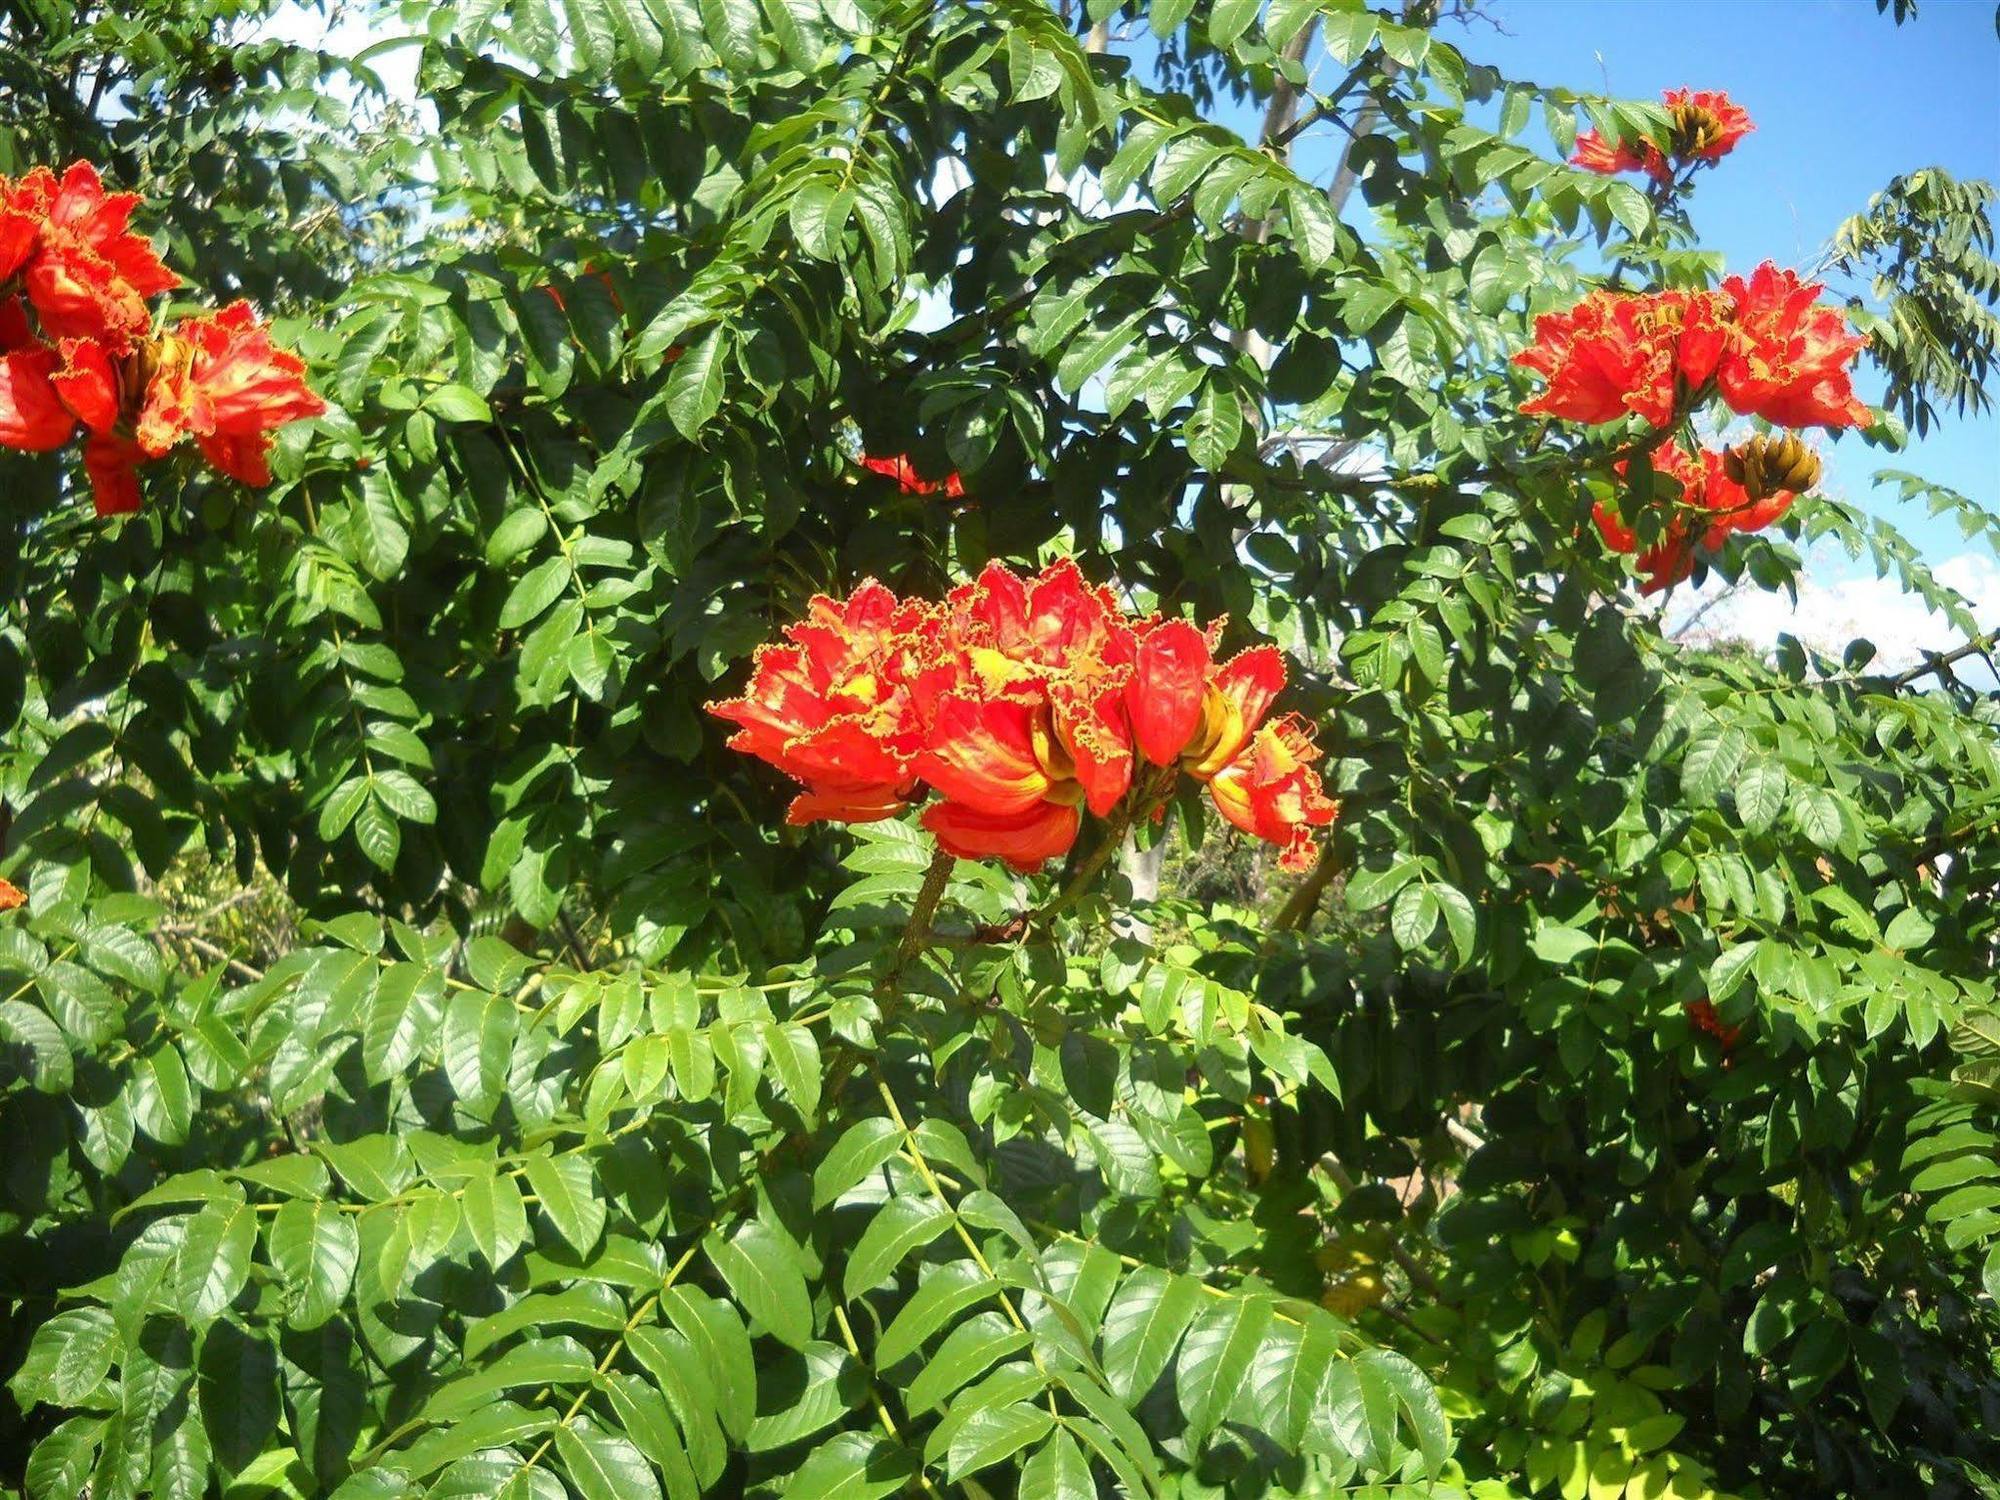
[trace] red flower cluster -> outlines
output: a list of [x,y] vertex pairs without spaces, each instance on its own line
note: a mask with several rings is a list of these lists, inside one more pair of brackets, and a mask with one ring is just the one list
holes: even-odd
[[[1784,439],[1798,449],[1799,457],[1793,468],[1781,474],[1784,487],[1757,481],[1753,491],[1743,483],[1744,454],[1752,454],[1761,476],[1763,453],[1782,447],[1759,437],[1725,453],[1706,448],[1696,455],[1672,441],[1653,450],[1654,485],[1679,494],[1670,497],[1671,517],[1661,538],[1638,555],[1639,572],[1646,577],[1638,592],[1653,595],[1693,573],[1696,547],[1719,548],[1732,531],[1757,532],[1782,517],[1799,495],[1819,480],[1819,461],[1795,438]],[[1612,506],[1599,501],[1591,515],[1606,546],[1614,552],[1638,552],[1638,539]],[[1621,479],[1630,471],[1629,463],[1613,465]]]
[[960,474],[952,471],[942,482],[926,480],[919,475],[907,456],[875,457],[864,454],[859,459],[863,468],[893,480],[905,494],[925,496],[942,492],[953,499],[965,494]]
[[1686,1004],[1685,1011],[1692,1029],[1713,1038],[1717,1042],[1722,1053],[1724,1066],[1728,1067],[1730,1054],[1741,1040],[1742,1028],[1723,1023],[1710,999],[1704,997]]
[[1312,766],[1319,753],[1304,722],[1292,716],[1266,722],[1286,675],[1280,652],[1264,646],[1216,661],[1217,626],[1204,631],[1183,620],[1126,616],[1108,590],[1090,586],[1073,563],[1062,561],[1025,580],[997,562],[939,604],[899,598],[880,583],[865,582],[845,601],[815,598],[804,621],[787,628],[788,641],[761,648],[744,696],[710,705],[710,711],[741,726],[729,745],[763,759],[802,783],[790,822],[888,818],[932,792],[921,819],[946,851],[963,858],[997,856],[1026,872],[1069,850],[1084,814],[1152,817],[1182,771],[1208,786],[1217,809],[1233,824],[1284,849],[1282,866],[1303,869],[1317,852],[1311,830],[1331,824],[1337,810]]
[[1766,262],[1748,278],[1729,277],[1717,291],[1592,292],[1571,309],[1537,318],[1534,341],[1513,362],[1546,378],[1549,387],[1520,410],[1586,423],[1609,422],[1633,413],[1661,428],[1715,389],[1735,411],[1783,425],[1841,428],[1866,424],[1870,413],[1852,391],[1850,366],[1866,339],[1849,333],[1840,310],[1816,303],[1821,287]]
[[1627,171],[1644,171],[1660,183],[1670,182],[1683,166],[1715,163],[1732,150],[1740,139],[1755,128],[1746,111],[1721,91],[1669,89],[1662,98],[1672,121],[1669,153],[1646,140],[1636,146],[1613,145],[1594,129],[1579,133],[1570,164],[1606,175]]
[[326,409],[304,383],[305,362],[275,347],[247,303],[238,302],[213,315],[182,319],[172,332],[154,335],[147,299],[181,285],[145,239],[127,227],[138,196],[105,193],[96,168],[79,161],[59,178],[40,167],[18,181],[0,178],[0,445],[33,452],[57,450],[84,428],[84,461],[99,515],[129,513],[140,506],[138,467],[191,437],[212,467],[249,485],[267,484],[272,429]]
[[[1746,278],[1730,276],[1716,291],[1669,290],[1641,295],[1597,290],[1567,311],[1537,318],[1534,341],[1514,362],[1544,377],[1548,387],[1520,410],[1595,424],[1637,415],[1658,429],[1669,429],[1714,393],[1736,411],[1784,426],[1842,428],[1864,424],[1871,414],[1853,391],[1850,365],[1866,339],[1849,333],[1841,312],[1816,301],[1821,288],[1767,262]],[[1655,469],[1679,483],[1680,492],[1661,538],[1637,558],[1649,594],[1690,576],[1699,546],[1718,547],[1730,531],[1752,532],[1775,521],[1820,475],[1819,460],[1793,435],[1753,438],[1731,451],[1694,454],[1672,442],[1656,450]],[[1607,545],[1619,553],[1639,551],[1634,533],[1609,506],[1599,503],[1593,515]]]

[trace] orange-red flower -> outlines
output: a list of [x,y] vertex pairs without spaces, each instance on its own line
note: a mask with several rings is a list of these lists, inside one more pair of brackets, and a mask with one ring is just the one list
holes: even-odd
[[1647,140],[1614,146],[1594,129],[1579,133],[1570,164],[1603,174],[1642,170],[1661,183],[1670,182],[1684,164],[1717,162],[1755,127],[1745,110],[1722,91],[1679,89],[1667,90],[1662,99],[1671,120],[1669,153]]
[[1817,304],[1821,285],[1804,281],[1794,272],[1765,261],[1747,278],[1732,275],[1720,287],[1731,307],[1732,333],[1718,372],[1720,390],[1733,409],[1786,427],[1822,426],[1832,429],[1864,425],[1871,419],[1868,409],[1853,393],[1849,369],[1855,355],[1866,343],[1865,337],[1851,334],[1839,309]]
[[[1620,553],[1638,552],[1637,566],[1646,579],[1641,592],[1654,593],[1688,577],[1693,571],[1698,543],[1712,550],[1722,546],[1731,532],[1754,533],[1784,516],[1797,492],[1770,488],[1754,497],[1731,472],[1730,454],[1709,449],[1691,455],[1677,442],[1667,442],[1653,451],[1651,461],[1655,476],[1657,505],[1669,513],[1665,528],[1658,542],[1640,552],[1636,536],[1612,505],[1601,502],[1594,507],[1593,518],[1608,547]],[[1623,460],[1613,467],[1622,479],[1630,469]],[[1802,475],[1808,471],[1802,462],[1793,472]],[[1817,477],[1816,459],[1810,473]]]
[[1707,996],[1687,1003],[1684,1009],[1692,1029],[1710,1036],[1716,1040],[1725,1056],[1739,1043],[1743,1028],[1722,1022],[1714,1005]]
[[1628,295],[1599,289],[1565,312],[1541,315],[1536,321],[1534,341],[1513,362],[1547,378],[1548,390],[1519,409],[1592,424],[1612,421],[1634,412],[1656,426],[1669,425],[1678,406],[1713,377],[1728,338],[1714,294],[1683,291]]
[[1615,145],[1594,128],[1578,133],[1570,164],[1605,176],[1627,171],[1645,170],[1657,177],[1671,172],[1663,154],[1649,142],[1642,142],[1640,150],[1623,143]]
[[12,910],[25,904],[27,898],[24,893],[4,878],[0,878],[0,911]]
[[792,642],[761,649],[746,694],[710,709],[742,726],[729,743],[770,762],[807,785],[790,819],[883,817],[931,792],[921,820],[945,851],[963,858],[997,857],[1027,872],[1071,848],[1086,816],[1135,818],[1156,811],[1178,770],[1209,784],[1218,807],[1240,827],[1285,846],[1288,867],[1311,855],[1310,829],[1331,821],[1334,810],[1310,764],[1317,754],[1300,723],[1262,723],[1285,678],[1282,656],[1272,647],[1253,648],[1218,666],[1212,656],[1219,628],[1126,614],[1108,589],[1091,585],[1074,563],[1060,560],[1027,579],[995,562],[936,607],[900,600],[878,584],[866,584],[845,604],[816,599],[810,620],[787,630]]
[[959,473],[952,472],[942,481],[926,480],[918,474],[907,455],[879,457],[862,454],[859,460],[863,468],[893,480],[905,494],[930,495],[941,491],[951,498],[962,497],[965,491]]
[[1686,161],[1716,162],[1733,150],[1737,143],[1755,128],[1746,110],[1734,102],[1725,91],[1680,89],[1667,90],[1662,99],[1673,122],[1670,140],[1674,157]]
[[1245,747],[1209,779],[1210,796],[1219,811],[1229,822],[1258,838],[1281,845],[1280,868],[1297,871],[1310,868],[1318,849],[1310,830],[1333,823],[1339,804],[1324,795],[1319,776],[1311,765],[1320,755],[1303,720],[1290,715],[1256,730]]
[[60,363],[56,352],[41,344],[34,343],[0,354],[0,446],[31,452],[50,451],[64,445],[74,432],[75,419],[59,398],[52,381]]
[[765,760],[805,786],[787,813],[789,822],[871,821],[897,814],[916,790],[910,767],[923,738],[909,684],[921,660],[920,643],[932,611],[918,603],[900,601],[887,587],[868,579],[842,602],[821,596],[812,599],[806,619],[787,628],[788,644],[767,645],[758,651],[750,683],[741,697],[710,705],[709,711],[741,726],[728,745]]
[[1695,541],[1684,520],[1677,518],[1669,523],[1661,539],[1642,551],[1638,547],[1636,534],[1623,523],[1614,507],[1599,501],[1593,508],[1593,519],[1606,545],[1616,553],[1637,553],[1636,564],[1645,581],[1641,585],[1641,594],[1656,593],[1690,577],[1695,563]]
[[181,285],[178,278],[165,267],[148,241],[128,228],[139,199],[135,193],[106,193],[95,167],[80,160],[60,177],[40,166],[15,183],[0,179],[0,277],[18,275],[47,335],[101,339],[122,350],[149,328],[148,298]]
[[91,483],[95,513],[100,517],[134,513],[140,508],[142,498],[138,470],[145,457],[137,444],[131,437],[115,432],[93,433],[84,442],[83,458],[86,474]]
[[305,362],[291,352],[277,349],[247,302],[237,301],[213,316],[183,319],[174,334],[160,340],[151,354],[154,366],[137,419],[137,442],[147,457],[162,457],[185,436],[192,436],[209,464],[224,473],[252,486],[269,484],[270,431],[288,422],[321,414],[326,405],[305,383]]
[[95,433],[109,432],[118,422],[122,401],[122,382],[120,368],[102,344],[94,340],[66,338],[57,343],[62,366],[51,379],[57,393],[74,418]]

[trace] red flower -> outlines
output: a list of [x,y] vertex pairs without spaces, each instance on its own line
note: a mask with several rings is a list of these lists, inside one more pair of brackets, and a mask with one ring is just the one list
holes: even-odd
[[1730,152],[1741,138],[1755,128],[1746,111],[1723,92],[1682,88],[1666,91],[1662,101],[1671,119],[1670,155],[1648,140],[1614,146],[1594,129],[1579,133],[1570,164],[1603,174],[1642,170],[1659,182],[1670,182],[1683,163],[1714,163]]
[[1320,756],[1305,722],[1290,714],[1276,723],[1260,727],[1237,756],[1215,773],[1209,783],[1211,800],[1228,821],[1254,836],[1281,846],[1280,868],[1297,872],[1310,868],[1318,850],[1310,830],[1333,823],[1339,804],[1324,795],[1319,777],[1310,764]]
[[1640,150],[1624,144],[1614,146],[1593,128],[1577,134],[1574,153],[1569,159],[1571,165],[1604,175],[1614,175],[1620,172],[1644,170],[1657,177],[1671,176],[1671,169],[1662,153],[1649,142],[1642,142]]
[[25,904],[27,898],[24,893],[4,878],[0,878],[0,911],[12,910]]
[[909,684],[920,660],[918,643],[933,612],[921,604],[900,601],[884,586],[869,579],[842,602],[819,595],[810,603],[806,620],[786,628],[790,643],[761,647],[744,695],[708,706],[711,713],[740,725],[729,746],[759,757],[806,786],[787,813],[789,822],[871,821],[897,814],[915,792],[910,766],[923,738]]
[[946,852],[965,858],[997,857],[1026,872],[1072,847],[1085,815],[1134,817],[1156,812],[1177,768],[1210,785],[1219,809],[1240,827],[1285,846],[1287,868],[1312,855],[1310,829],[1331,822],[1335,809],[1310,766],[1317,753],[1298,721],[1262,725],[1286,674],[1275,647],[1254,648],[1219,666],[1211,659],[1214,636],[1185,622],[1127,616],[1109,590],[1091,585],[1073,563],[1062,560],[1025,579],[998,562],[950,593],[941,609],[899,599],[878,584],[864,584],[846,604],[816,599],[808,621],[787,630],[792,642],[762,648],[744,696],[710,708],[742,726],[729,744],[774,764],[807,786],[788,814],[792,821],[888,817],[929,789],[938,796],[921,817]]
[[1181,753],[1181,765],[1197,780],[1207,782],[1240,754],[1258,729],[1286,679],[1283,655],[1273,646],[1260,646],[1245,650],[1211,672],[1205,686],[1201,722]]
[[1219,623],[1207,633],[1180,619],[1143,622],[1138,631],[1133,676],[1126,693],[1126,707],[1133,729],[1136,748],[1150,763],[1163,767],[1174,763],[1202,725],[1212,667],[1213,635],[1219,631]]
[[1669,89],[1662,98],[1673,122],[1671,142],[1676,159],[1714,163],[1733,150],[1739,141],[1756,128],[1745,110],[1721,90]]
[[1678,519],[1670,522],[1662,538],[1644,551],[1639,551],[1636,534],[1623,523],[1615,508],[1600,501],[1593,508],[1593,519],[1606,545],[1617,553],[1638,553],[1636,564],[1645,580],[1641,586],[1641,594],[1656,593],[1691,576],[1695,561],[1695,543],[1685,523]]
[[48,451],[63,446],[74,432],[75,420],[59,398],[52,381],[59,364],[58,353],[44,345],[32,344],[0,354],[0,446],[31,452]]
[[1635,412],[1657,427],[1670,424],[1680,402],[1710,379],[1723,355],[1727,336],[1714,295],[1680,290],[1636,296],[1601,290],[1592,293],[1566,312],[1546,314],[1536,320],[1534,341],[1513,362],[1547,378],[1548,390],[1519,409],[1587,423],[1603,423]]
[[1722,1022],[1711,1000],[1706,996],[1686,1004],[1684,1009],[1692,1029],[1713,1037],[1726,1055],[1736,1046],[1742,1036],[1742,1028]]
[[1718,374],[1721,392],[1733,409],[1786,427],[1818,426],[1834,429],[1868,424],[1870,412],[1853,391],[1848,367],[1867,339],[1850,333],[1839,310],[1817,304],[1821,285],[1802,281],[1795,272],[1764,262],[1747,279],[1735,275],[1723,281],[1721,291],[1731,305],[1733,328]]
[[57,393],[71,413],[92,432],[105,433],[116,427],[122,402],[122,382],[119,367],[102,344],[93,340],[65,338],[57,343],[63,366],[51,379]]
[[891,457],[872,457],[864,453],[859,459],[862,467],[895,481],[905,494],[928,495],[941,491],[951,498],[963,497],[964,490],[961,478],[956,472],[950,473],[942,482],[925,480],[916,471],[906,455],[898,455]]
[[92,486],[95,513],[100,517],[134,513],[140,508],[141,496],[138,468],[145,457],[135,441],[116,432],[91,434],[85,441],[83,455],[85,470]]
[[1020,814],[997,818],[965,805],[946,801],[927,806],[920,821],[937,839],[940,846],[957,858],[997,857],[1024,873],[1033,873],[1048,860],[1066,853],[1074,842],[1081,823],[1077,808],[1045,802]]
[[139,447],[149,457],[163,456],[185,436],[193,436],[208,462],[223,473],[251,485],[269,484],[270,431],[288,422],[321,414],[326,406],[304,383],[305,362],[295,354],[275,348],[247,302],[238,301],[212,316],[182,320],[174,335],[160,340],[151,353],[155,368],[146,388],[136,427]]
[[1026,850],[1068,844],[1077,832],[1079,803],[1100,817],[1109,814],[1130,788],[1133,768],[1131,731],[1124,709],[1135,647],[1133,633],[1108,591],[1091,587],[1073,563],[1062,560],[1028,581],[995,562],[976,581],[953,592],[935,661],[927,668],[919,698],[930,706],[927,745],[917,763],[918,774],[946,800],[973,816],[929,810],[925,821],[952,850],[997,854],[1021,866]]
[[[181,285],[145,238],[128,230],[130,216],[140,200],[135,193],[106,194],[95,167],[78,161],[58,180],[48,168],[36,168],[17,182],[0,184],[0,266],[5,276],[20,272],[27,295],[49,336],[99,338],[122,349],[150,326],[145,299]],[[25,225],[33,224],[33,241],[23,252]]]

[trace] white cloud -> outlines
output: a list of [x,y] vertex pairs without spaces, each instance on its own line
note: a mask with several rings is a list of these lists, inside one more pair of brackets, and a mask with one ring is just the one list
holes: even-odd
[[[1667,609],[1668,628],[1693,620],[1681,638],[1693,643],[1739,640],[1770,650],[1780,634],[1790,634],[1809,647],[1837,656],[1852,639],[1867,639],[1879,649],[1870,669],[1893,671],[1920,664],[1928,652],[1946,651],[1962,643],[1962,635],[1943,615],[1932,612],[1920,597],[1903,591],[1894,578],[1879,578],[1831,548],[1811,553],[1794,602],[1788,594],[1747,587],[1716,602],[1726,587],[1714,576],[1698,591],[1678,593]],[[1988,555],[1967,552],[1951,557],[1933,569],[1939,581],[1964,594],[1983,630],[2000,626],[2000,563]],[[1991,683],[1993,674],[1974,657],[1958,663],[1958,671],[1967,682]]]

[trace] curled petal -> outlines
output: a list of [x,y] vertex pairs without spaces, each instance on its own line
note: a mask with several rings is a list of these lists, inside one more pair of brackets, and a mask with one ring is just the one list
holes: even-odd
[[63,366],[51,379],[57,394],[75,418],[95,433],[109,432],[118,422],[121,400],[121,383],[118,368],[107,349],[96,340],[62,339],[58,346]]
[[916,758],[915,771],[944,797],[990,818],[1017,816],[1041,803],[1055,782],[1042,762],[1048,753],[1049,731],[1037,722],[1037,707],[1023,699],[949,694],[940,702],[926,750]]
[[62,446],[73,435],[75,418],[61,400],[52,381],[58,367],[57,352],[42,345],[32,345],[0,356],[0,446],[31,452],[48,451]]
[[145,456],[131,440],[114,434],[94,434],[85,441],[83,452],[86,473],[92,486],[95,513],[100,517],[133,513],[140,508],[142,498],[137,469]]
[[1280,864],[1290,870],[1309,866],[1317,850],[1310,830],[1333,823],[1339,804],[1325,796],[1319,776],[1311,763],[1319,756],[1306,725],[1294,716],[1260,728],[1243,752],[1217,773],[1209,783],[1210,795],[1219,812],[1237,828],[1283,848]]
[[789,825],[800,826],[823,821],[854,823],[879,821],[898,815],[909,805],[889,788],[864,785],[847,790],[809,790],[800,794],[787,807],[786,820]]
[[973,859],[997,856],[1022,873],[1033,873],[1049,859],[1066,853],[1076,838],[1081,818],[1076,808],[1043,801],[1017,814],[996,816],[946,800],[926,807],[921,819],[923,826],[935,835],[941,847],[956,857]]
[[1146,759],[1159,767],[1174,763],[1201,724],[1203,699],[1211,663],[1210,645],[1204,633],[1186,621],[1169,620],[1149,629],[1137,642],[1134,672],[1126,691],[1126,704],[1137,748]]

